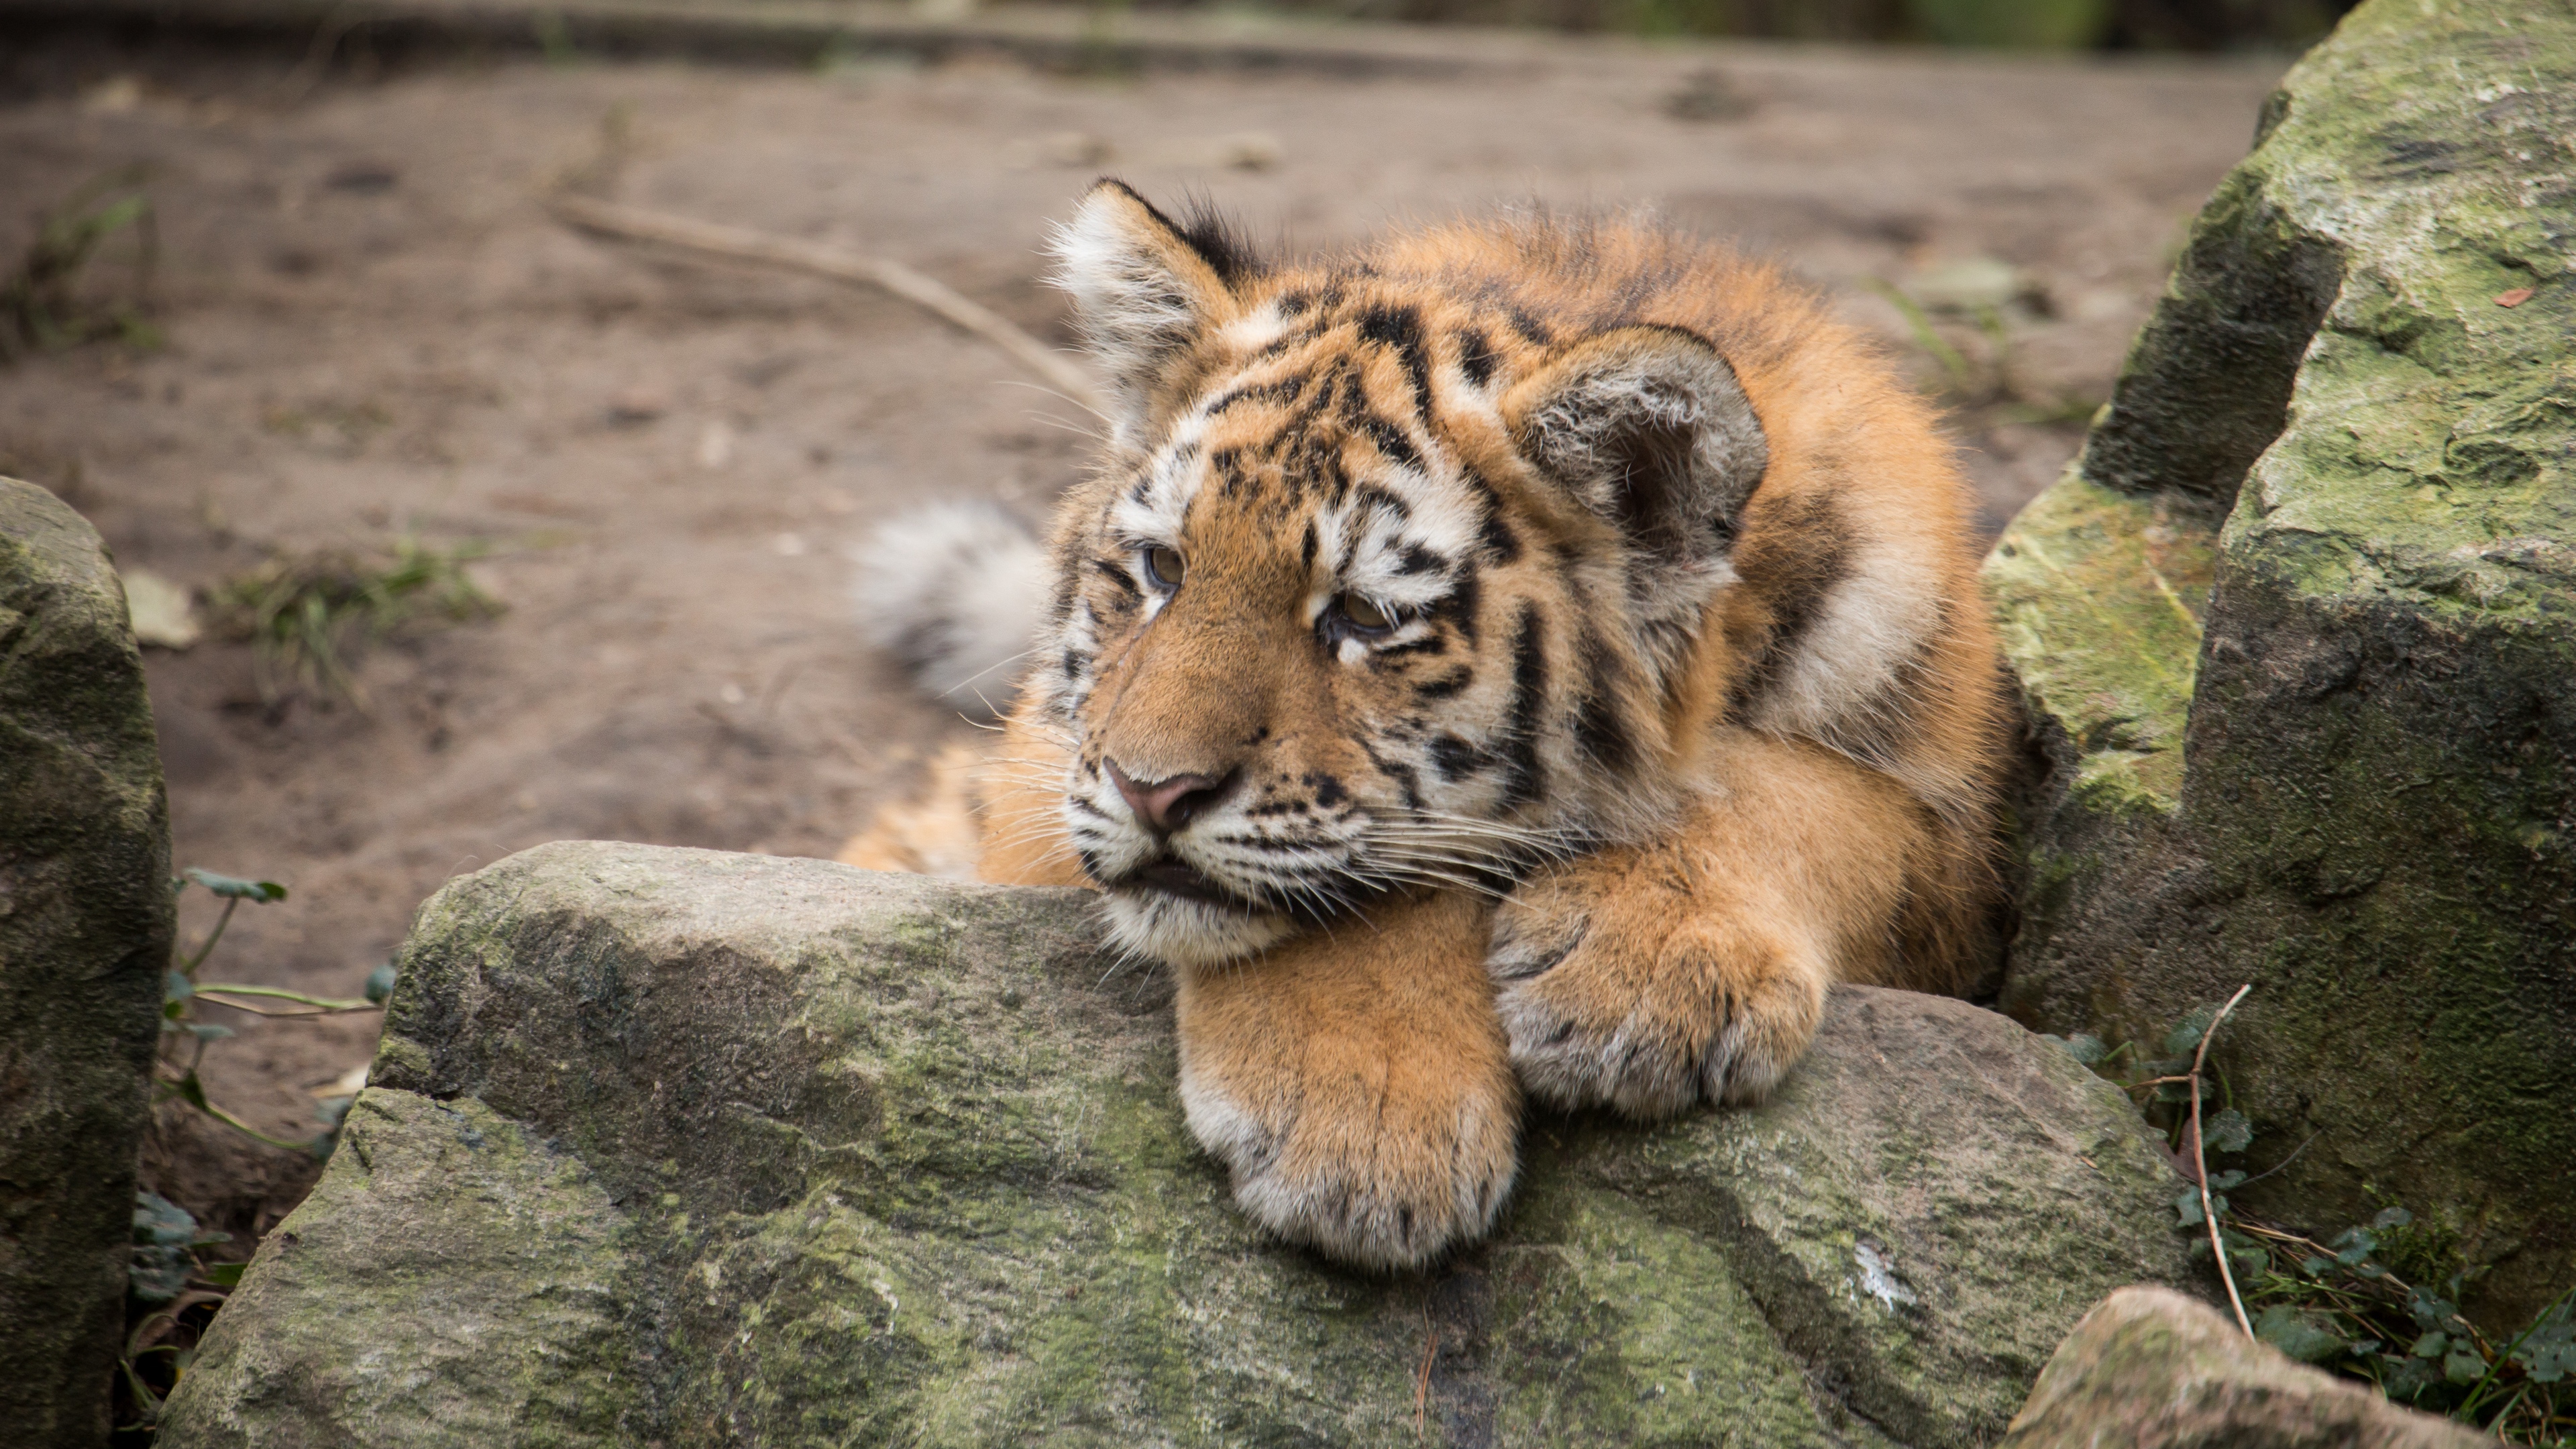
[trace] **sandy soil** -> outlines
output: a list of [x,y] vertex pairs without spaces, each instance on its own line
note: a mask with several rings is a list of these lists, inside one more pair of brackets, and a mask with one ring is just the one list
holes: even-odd
[[[0,256],[23,247],[36,209],[110,167],[148,161],[162,233],[161,352],[89,348],[0,370],[0,466],[56,487],[100,526],[121,560],[203,587],[283,551],[412,535],[492,546],[478,572],[509,613],[377,650],[362,669],[372,708],[264,705],[240,644],[150,657],[180,862],[285,881],[293,897],[240,919],[210,973],[347,995],[395,946],[415,905],[445,879],[544,840],[591,836],[823,856],[961,726],[907,695],[849,626],[844,551],[878,515],[937,494],[986,494],[1038,515],[1083,462],[1083,415],[1023,381],[998,353],[893,300],[828,284],[702,265],[571,234],[540,207],[546,188],[600,158],[604,118],[627,117],[615,198],[885,253],[931,272],[1044,336],[1063,337],[1059,303],[1035,281],[1042,232],[1095,170],[1116,171],[1158,197],[1200,189],[1291,250],[1331,248],[1395,223],[1521,198],[1588,207],[1639,204],[1775,254],[1902,345],[1901,318],[1863,284],[1921,278],[1960,258],[1997,257],[2025,270],[2051,315],[2015,312],[2013,360],[2026,392],[2100,397],[2191,211],[2244,146],[2277,64],[2004,60],[1784,49],[1666,50],[1570,43],[1537,65],[1424,80],[1204,74],[1080,80],[995,62],[802,73],[648,64],[447,63],[315,84],[282,56],[59,42],[0,61]],[[214,1093],[272,1132],[309,1134],[312,1090],[369,1055],[373,1017],[256,1023],[207,1056]],[[164,1190],[237,1229],[259,1230],[302,1191],[310,1165],[182,1123],[155,1143],[151,1173]],[[2074,427],[1981,426],[1966,439],[1988,517],[1996,524],[2064,462]],[[1675,118],[1666,102],[1709,66],[1749,112],[1718,121]]]

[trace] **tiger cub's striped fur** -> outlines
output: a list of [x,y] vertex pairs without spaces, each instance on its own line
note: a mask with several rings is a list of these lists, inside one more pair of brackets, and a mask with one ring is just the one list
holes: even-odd
[[1194,1133],[1233,1168],[1239,1201],[1271,1228],[1362,1264],[1415,1264],[1489,1228],[1513,1175],[1519,1094],[1649,1116],[1762,1096],[1806,1046],[1833,980],[1957,990],[1985,958],[2005,717],[1964,486],[1927,410],[1865,343],[1765,267],[1644,225],[1531,216],[1424,231],[1315,267],[1265,267],[1211,223],[1176,224],[1118,183],[1099,184],[1059,236],[1058,258],[1113,399],[1106,459],[1056,515],[1052,599],[986,794],[982,875],[1100,887],[1117,941],[1179,969],[1183,1098]]

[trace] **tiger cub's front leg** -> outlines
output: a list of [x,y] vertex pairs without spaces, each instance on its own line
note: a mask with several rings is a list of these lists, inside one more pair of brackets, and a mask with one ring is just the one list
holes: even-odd
[[1181,1094],[1192,1135],[1229,1166],[1238,1205],[1265,1228],[1346,1261],[1382,1268],[1414,1267],[1490,1230],[1515,1176],[1520,1099],[1483,964],[1490,908],[1470,895],[1441,894],[1371,908],[1372,924],[1354,920],[1301,935],[1245,962],[1181,971],[1178,1001]]
[[1567,1109],[1605,1104],[1636,1117],[1670,1116],[1700,1102],[1747,1103],[1762,1099],[1807,1047],[1819,1024],[1827,988],[1834,980],[1893,981],[1903,974],[1896,941],[1914,889],[1908,866],[1943,845],[1938,832],[1895,782],[1812,745],[1741,734],[1725,740],[1708,790],[1673,831],[1651,844],[1605,850],[1525,880],[1498,911],[1489,962],[1514,1064],[1532,1096]]

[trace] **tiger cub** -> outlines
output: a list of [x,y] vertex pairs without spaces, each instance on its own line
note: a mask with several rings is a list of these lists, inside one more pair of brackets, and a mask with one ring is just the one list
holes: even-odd
[[[1311,267],[1264,264],[1211,217],[1177,221],[1108,180],[1085,195],[1054,249],[1109,399],[1101,466],[1061,502],[1046,558],[989,514],[915,520],[865,583],[878,627],[934,683],[1025,653],[1016,706],[978,788],[982,879],[1098,888],[1114,941],[1177,972],[1181,1096],[1193,1135],[1229,1167],[1240,1206],[1274,1232],[1362,1266],[1414,1266],[1489,1231],[1514,1179],[1521,1096],[1649,1118],[1764,1097],[1810,1042],[1833,981],[1957,991],[1985,964],[1999,887],[1994,861],[2007,717],[1965,487],[1931,414],[1865,341],[1765,266],[1643,224],[1530,215],[1425,230]],[[993,613],[1037,576],[1052,587],[1005,626]],[[880,833],[844,858],[901,864]]]

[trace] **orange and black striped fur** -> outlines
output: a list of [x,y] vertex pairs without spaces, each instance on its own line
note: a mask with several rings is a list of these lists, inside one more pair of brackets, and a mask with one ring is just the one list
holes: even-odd
[[1649,1117],[1765,1095],[1808,1045],[1832,981],[1959,990],[1987,952],[2005,715],[1964,484],[1928,410],[1866,343],[1766,267],[1644,225],[1530,216],[1427,230],[1315,267],[1267,267],[1209,222],[1175,224],[1120,184],[1101,183],[1058,237],[1061,272],[1113,397],[1104,464],[1060,505],[1052,542],[1054,593],[983,798],[983,878],[1099,887],[1116,941],[1178,970],[1183,1098],[1193,1133],[1230,1167],[1244,1209],[1277,1232],[1362,1265],[1415,1265],[1488,1230],[1513,1181],[1521,1095]]

